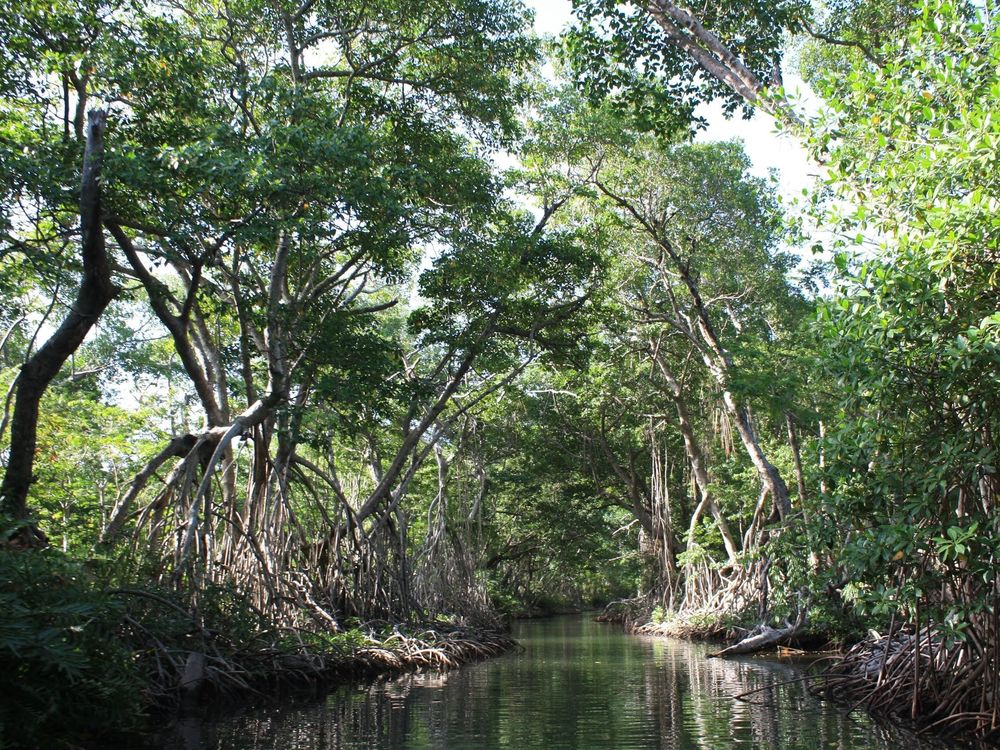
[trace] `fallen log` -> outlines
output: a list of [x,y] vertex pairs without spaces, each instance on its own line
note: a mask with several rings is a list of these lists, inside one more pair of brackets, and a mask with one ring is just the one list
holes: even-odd
[[785,619],[783,628],[775,628],[763,623],[759,625],[751,631],[742,640],[716,653],[707,655],[711,658],[756,653],[772,647],[786,644],[796,637],[806,624],[806,608],[801,606],[794,622]]
[[761,625],[751,631],[749,635],[738,642],[716,653],[708,654],[708,658],[713,658],[755,653],[765,650],[773,646],[785,644],[798,634],[801,629],[801,625],[797,623],[783,628],[776,628],[766,625]]
[[800,589],[799,596],[799,604],[794,622],[786,619],[782,628],[774,628],[763,622],[747,634],[742,640],[716,653],[707,655],[711,658],[733,656],[760,652],[775,646],[786,645],[800,633],[806,626],[809,596],[808,591]]

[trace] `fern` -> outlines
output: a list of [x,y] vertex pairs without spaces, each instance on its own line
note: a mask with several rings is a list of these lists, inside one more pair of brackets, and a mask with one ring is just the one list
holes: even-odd
[[68,746],[69,738],[80,739],[135,726],[140,716],[139,694],[140,678],[128,651],[118,637],[122,606],[109,598],[80,565],[51,550],[27,551],[0,550],[0,692],[5,698],[0,704],[0,747]]

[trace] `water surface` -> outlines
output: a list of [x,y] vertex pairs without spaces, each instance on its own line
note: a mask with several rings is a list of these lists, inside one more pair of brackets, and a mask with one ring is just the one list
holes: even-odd
[[216,723],[188,722],[173,729],[160,746],[170,750],[403,750],[567,750],[614,747],[622,750],[762,748],[773,750],[922,750],[931,746],[878,726],[862,714],[851,714],[810,697],[800,682],[769,688],[749,696],[751,702],[733,701],[733,695],[801,676],[801,667],[758,658],[731,660],[706,659],[704,646],[674,640],[625,636],[616,626],[595,623],[583,616],[517,623],[514,635],[524,647],[516,652],[449,672],[412,675],[371,685],[344,687],[311,704],[251,711]]

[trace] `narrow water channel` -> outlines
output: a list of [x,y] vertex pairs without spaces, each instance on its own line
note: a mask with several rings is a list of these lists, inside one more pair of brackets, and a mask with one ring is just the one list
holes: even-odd
[[158,746],[167,750],[496,750],[569,750],[615,748],[619,750],[765,748],[772,750],[924,750],[913,738],[879,727],[861,714],[850,714],[811,698],[800,683],[776,687],[754,694],[750,703],[732,700],[733,695],[801,675],[799,667],[764,659],[705,660],[705,647],[686,642],[625,636],[618,627],[595,623],[585,616],[517,623],[514,634],[523,650],[442,674],[411,675],[374,685],[345,687],[309,705],[252,711],[214,723],[189,723],[173,728]]

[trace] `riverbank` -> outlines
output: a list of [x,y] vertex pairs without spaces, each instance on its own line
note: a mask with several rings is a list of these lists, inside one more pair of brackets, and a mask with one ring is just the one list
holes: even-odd
[[0,747],[103,748],[148,729],[151,720],[217,706],[236,706],[271,701],[298,691],[314,691],[350,681],[424,670],[442,670],[503,653],[516,645],[512,637],[496,629],[464,626],[450,622],[408,623],[323,620],[306,610],[286,610],[281,620],[267,616],[237,590],[207,587],[195,601],[167,589],[140,588],[50,550],[0,551],[0,695]]
[[716,611],[691,611],[680,613],[666,610],[658,606],[650,611],[648,602],[642,599],[629,599],[611,602],[595,620],[622,625],[627,634],[674,638],[699,642],[713,643],[733,640],[738,636],[744,624],[737,616],[720,614]]
[[210,645],[203,651],[179,651],[169,656],[173,669],[147,682],[147,715],[157,721],[143,723],[141,731],[165,718],[170,719],[244,709],[256,705],[277,705],[292,697],[320,695],[343,685],[358,684],[410,673],[447,671],[481,659],[497,656],[517,646],[515,641],[505,633],[490,629],[461,627],[442,623],[391,623],[381,622],[362,624],[341,632],[298,629],[294,636],[268,639],[266,632],[255,636],[262,645],[235,653],[213,653]]
[[[140,667],[143,681],[143,717],[136,728],[141,734],[162,720],[244,709],[252,706],[278,704],[296,696],[321,694],[341,686],[417,672],[440,672],[499,655],[517,646],[509,635],[496,630],[455,626],[442,623],[390,623],[383,621],[356,625],[349,630],[336,632],[298,628],[253,634],[256,645],[224,650],[217,648],[232,636],[221,631],[192,651],[190,643],[184,649],[164,646],[146,654]],[[93,747],[102,747],[101,736]]]
[[[964,659],[961,644],[948,639],[932,628],[925,627],[918,633],[904,628],[890,635],[871,634],[848,641],[843,635],[834,643],[829,633],[812,632],[805,628],[792,639],[752,652],[784,658],[790,655],[799,659],[813,655],[824,664],[822,670],[803,676],[802,682],[814,696],[852,710],[862,708],[870,715],[919,735],[943,740],[982,743],[982,747],[1000,747],[1000,716],[989,685],[980,684],[984,663]],[[628,634],[675,638],[696,642],[733,644],[746,637],[748,630],[735,619],[704,613],[687,613],[623,624]]]
[[366,624],[341,633],[300,632],[295,643],[284,640],[262,648],[233,655],[212,654],[199,651],[182,652],[171,659],[177,678],[153,682],[149,687],[155,694],[153,709],[183,712],[206,701],[243,703],[260,699],[268,700],[299,690],[313,690],[352,681],[429,670],[439,671],[457,668],[470,662],[502,654],[517,645],[513,639],[500,631],[435,624],[392,623]]
[[733,640],[737,635],[737,626],[735,620],[712,614],[700,614],[696,613],[688,616],[676,616],[656,621],[623,623],[629,634],[676,638],[700,642],[714,643]]

